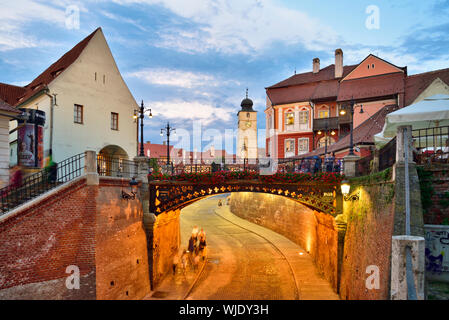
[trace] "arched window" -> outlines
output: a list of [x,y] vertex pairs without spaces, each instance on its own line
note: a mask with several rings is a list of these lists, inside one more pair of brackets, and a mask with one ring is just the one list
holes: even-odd
[[295,115],[293,111],[290,110],[286,113],[285,118],[286,130],[289,131],[294,130],[295,119]]
[[325,137],[323,137],[319,139],[317,144],[317,148],[324,148],[326,144],[326,138],[327,138],[327,145],[328,147],[336,142],[334,138],[330,136]]
[[318,118],[322,119],[323,118],[328,118],[329,116],[329,107],[327,106],[324,106],[320,107],[320,108],[318,112]]

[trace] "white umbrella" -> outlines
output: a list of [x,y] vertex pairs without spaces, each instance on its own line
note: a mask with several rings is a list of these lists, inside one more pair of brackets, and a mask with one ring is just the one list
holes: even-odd
[[385,124],[383,130],[380,134],[376,135],[379,142],[383,138],[390,138],[395,137],[399,126],[411,125],[413,130],[419,129],[423,129],[441,126],[449,126],[449,95],[438,94],[440,95],[434,95],[419,102],[391,113],[386,116]]

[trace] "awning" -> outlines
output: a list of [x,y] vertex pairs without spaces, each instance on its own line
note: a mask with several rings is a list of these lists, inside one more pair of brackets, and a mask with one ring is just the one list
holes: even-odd
[[412,105],[398,110],[387,115],[382,132],[374,136],[376,146],[380,147],[396,136],[397,131],[397,127],[411,125],[413,130],[445,126],[449,126],[449,95],[440,94],[432,96]]

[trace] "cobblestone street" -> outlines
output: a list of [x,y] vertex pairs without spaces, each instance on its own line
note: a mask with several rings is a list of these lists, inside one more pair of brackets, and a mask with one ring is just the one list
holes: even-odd
[[277,300],[314,299],[325,300],[338,298],[327,282],[317,275],[310,256],[301,248],[285,238],[271,231],[243,220],[230,213],[227,206],[219,209],[217,205],[219,197],[213,197],[193,204],[183,210],[181,217],[181,250],[186,248],[191,231],[194,225],[205,230],[207,237],[208,253],[207,260],[201,273],[188,267],[185,276],[180,269],[176,275],[168,275],[155,293],[150,294],[148,299],[160,298],[166,299],[219,300]]

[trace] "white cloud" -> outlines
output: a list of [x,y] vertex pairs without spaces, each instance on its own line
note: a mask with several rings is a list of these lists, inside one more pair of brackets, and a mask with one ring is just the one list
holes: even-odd
[[133,25],[134,26],[142,31],[148,31],[147,29],[140,24],[139,24],[137,20],[126,18],[122,16],[117,15],[113,13],[105,11],[100,11],[101,14],[110,19],[115,21],[122,22]]
[[173,86],[190,89],[194,87],[203,86],[218,86],[218,81],[213,77],[209,75],[201,73],[194,73],[186,71],[177,70],[161,68],[155,68],[153,69],[149,68],[138,71],[125,74],[128,77],[134,77],[153,85],[158,85]]
[[162,42],[157,45],[185,52],[203,52],[214,50],[230,54],[235,53],[253,54],[261,51],[277,42],[281,42],[288,45],[302,45],[311,50],[317,50],[333,48],[338,41],[338,37],[335,31],[300,11],[283,7],[271,0],[220,0],[216,1],[202,0],[113,0],[120,4],[144,4],[161,5],[181,17],[190,20],[198,25],[197,30],[187,32],[180,27],[174,27],[161,32]]
[[22,48],[27,48],[36,47],[39,43],[34,37],[27,35],[24,29],[26,24],[30,22],[50,23],[62,26],[65,24],[65,10],[55,7],[55,3],[48,4],[48,0],[46,5],[39,1],[25,0],[16,0],[12,1],[2,1],[0,13],[0,21],[2,21],[0,28],[0,51],[4,51]]
[[168,119],[173,119],[179,121],[191,120],[194,121],[201,121],[203,126],[207,126],[215,121],[219,121],[221,123],[232,120],[232,116],[235,112],[231,108],[219,107],[208,102],[175,100],[171,100],[169,101],[160,101],[152,103],[152,110],[158,110],[153,112],[154,117],[161,116]]

